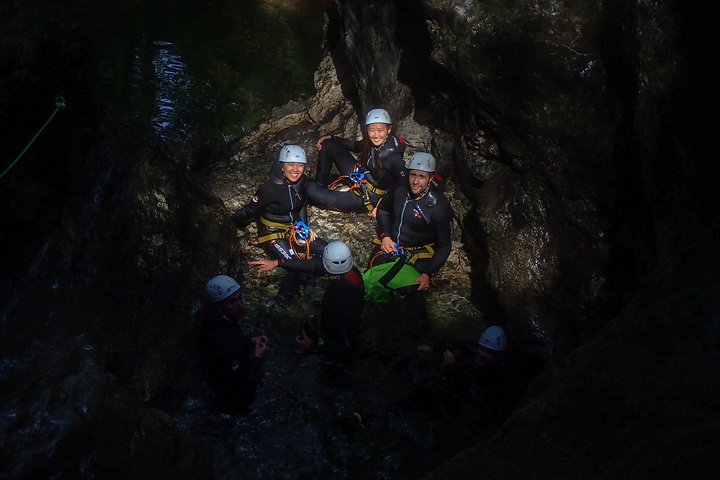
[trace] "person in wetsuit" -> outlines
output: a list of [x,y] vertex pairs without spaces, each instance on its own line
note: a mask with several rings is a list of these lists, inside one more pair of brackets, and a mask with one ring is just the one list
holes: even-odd
[[[307,160],[304,150],[296,145],[287,145],[281,149],[277,165],[273,166],[269,180],[260,186],[252,200],[232,215],[232,220],[238,228],[244,228],[253,220],[257,220],[258,236],[258,244],[271,258],[289,260],[295,258],[307,258],[320,254],[328,243],[317,236],[316,232],[308,227],[307,218],[307,200],[320,188],[305,175]],[[294,296],[301,278],[297,275],[289,275],[281,283],[280,295]]]
[[[326,190],[318,192],[312,203],[318,207],[346,212],[362,212],[373,214],[379,200],[394,183],[405,176],[405,165],[403,157],[406,146],[404,140],[392,135],[393,126],[389,113],[383,109],[371,109],[366,116],[365,122],[367,137],[356,141],[328,135],[321,137],[317,143],[319,154],[315,181],[322,187],[331,187]],[[342,175],[336,182],[330,183],[330,174],[333,164]],[[346,191],[335,190],[341,179],[350,190]]]
[[322,258],[314,258],[309,260],[287,259],[249,261],[249,265],[260,266],[259,273],[269,271],[279,266],[287,270],[317,275],[325,275],[328,279],[328,284],[321,301],[321,311],[320,324],[316,325],[311,321],[305,323],[300,334],[295,340],[297,345],[304,349],[327,355],[337,362],[346,362],[352,357],[356,344],[356,337],[365,300],[363,279],[360,272],[354,265],[351,251],[344,242],[332,241],[325,247]]
[[431,277],[444,265],[451,251],[452,209],[448,200],[441,191],[433,186],[433,178],[436,167],[436,160],[429,153],[420,152],[413,155],[407,169],[407,182],[397,186],[383,196],[377,211],[378,235],[380,242],[371,256],[371,266],[393,260],[399,254],[403,254],[420,274],[416,281],[419,290],[427,290],[430,286]]
[[418,356],[421,360],[419,367],[415,371],[415,380],[422,381],[423,376],[434,369],[440,375],[449,395],[456,400],[481,400],[490,401],[495,410],[502,416],[508,415],[522,397],[530,380],[542,371],[542,361],[534,356],[509,349],[507,330],[497,325],[491,325],[484,330],[476,342],[446,342],[434,348],[428,345],[418,345]]
[[268,338],[264,335],[250,336],[245,334],[238,324],[244,313],[244,308],[239,283],[234,279],[226,275],[219,275],[207,281],[206,288],[208,303],[204,306],[200,339],[201,343],[201,351],[207,367],[209,382],[218,398],[221,408],[233,411],[243,410],[253,401],[256,388],[261,378],[261,369],[268,347]]

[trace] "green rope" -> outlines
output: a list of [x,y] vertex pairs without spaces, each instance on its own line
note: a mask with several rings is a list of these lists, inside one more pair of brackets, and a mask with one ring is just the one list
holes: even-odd
[[58,111],[66,106],[64,98],[58,96],[55,100],[55,109],[44,124],[42,126],[22,151],[16,158],[0,175],[0,179],[16,164],[32,145],[58,112]]

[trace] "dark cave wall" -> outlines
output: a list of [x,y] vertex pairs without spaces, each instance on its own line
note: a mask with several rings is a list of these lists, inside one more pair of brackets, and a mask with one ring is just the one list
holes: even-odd
[[[540,5],[530,2],[405,1],[389,2],[339,2],[337,35],[330,47],[341,77],[356,88],[346,89],[358,108],[385,103],[391,111],[407,112],[434,130],[433,147],[446,171],[451,173],[472,209],[462,220],[465,247],[472,258],[475,298],[492,320],[510,324],[517,344],[548,357],[561,358],[595,334],[631,299],[647,271],[658,261],[658,247],[671,240],[657,223],[659,216],[670,218],[669,210],[660,207],[676,185],[668,185],[668,171],[674,170],[689,183],[691,172],[667,156],[661,160],[672,164],[659,169],[655,157],[663,140],[664,117],[678,118],[666,100],[674,98],[681,104],[684,52],[676,43],[683,20],[673,2],[642,4],[620,0],[600,3],[568,1]],[[413,111],[398,106],[410,98]]]

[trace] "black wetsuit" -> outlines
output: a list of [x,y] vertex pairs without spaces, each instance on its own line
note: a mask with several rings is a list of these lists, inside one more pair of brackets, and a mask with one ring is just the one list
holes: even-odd
[[[358,189],[350,191],[324,190],[313,196],[311,203],[321,208],[350,212],[371,212],[382,196],[397,180],[405,178],[405,164],[403,159],[406,143],[397,137],[390,135],[380,147],[373,147],[369,140],[354,141],[336,137],[323,141],[318,160],[318,169],[315,179],[320,186],[324,187],[328,185],[330,173],[333,163],[342,175],[348,175],[356,169],[359,164],[365,172],[366,184],[360,184]],[[352,153],[358,155],[357,159]]]
[[223,409],[236,410],[242,410],[254,399],[255,391],[260,379],[262,360],[254,356],[255,346],[249,335],[245,335],[237,324],[227,317],[213,314],[211,307],[205,307],[201,338],[201,350],[206,364],[209,381],[218,398]]
[[344,274],[338,275],[333,275],[327,272],[322,263],[322,259],[315,258],[310,260],[279,260],[279,266],[292,271],[328,276],[329,282],[322,299],[321,308],[320,333],[324,343],[315,341],[312,348],[319,353],[327,354],[338,361],[346,361],[351,356],[356,343],[356,337],[365,300],[362,276],[359,270],[355,267]]
[[[442,192],[431,186],[427,193],[418,199],[411,198],[408,186],[403,184],[386,193],[379,205],[377,213],[378,235],[380,239],[388,235],[397,244],[405,249],[409,260],[420,273],[434,274],[442,267],[450,254],[452,243],[452,210],[449,202]],[[380,247],[376,247],[373,257],[380,251]],[[392,259],[387,257],[380,262]]]
[[[236,226],[243,228],[249,224],[253,219],[257,219],[258,235],[258,243],[268,255],[276,259],[287,259],[294,258],[293,252],[289,243],[290,227],[300,220],[307,225],[307,199],[320,188],[304,175],[294,184],[289,184],[282,176],[274,172],[270,177],[257,191],[251,202],[239,209],[233,214],[232,219]],[[312,255],[321,254],[327,243],[323,240],[318,238],[310,244],[310,251]]]
[[479,360],[476,351],[478,347],[477,342],[466,342],[464,343],[446,343],[436,349],[438,361],[442,361],[442,352],[449,349],[455,356],[456,362],[444,371],[443,375],[448,389],[448,393],[457,398],[471,399],[475,401],[490,401],[502,416],[507,416],[521,399],[530,380],[542,371],[543,361],[534,355],[512,350],[496,353],[496,359],[484,362]]

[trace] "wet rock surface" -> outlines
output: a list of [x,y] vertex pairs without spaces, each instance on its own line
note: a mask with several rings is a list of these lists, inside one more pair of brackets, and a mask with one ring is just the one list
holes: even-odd
[[[100,105],[90,83],[79,82],[74,75],[90,75],[70,20],[58,9],[47,32],[16,27],[39,19],[2,10],[13,41],[3,42],[0,55],[18,67],[2,80],[11,87],[1,98],[5,120],[42,87],[42,66],[59,50],[65,66],[52,91],[74,92],[86,100],[33,158],[65,158],[36,172],[31,164],[3,183],[3,230],[8,269],[2,281],[0,464],[10,478],[241,478],[415,478],[471,444],[481,442],[434,471],[426,478],[710,478],[717,471],[718,337],[718,214],[714,211],[717,143],[711,132],[717,99],[705,76],[715,63],[706,15],[669,2],[535,3],[426,2],[339,2],[330,13],[327,57],[318,68],[315,98],[281,106],[253,131],[229,145],[196,150],[168,148],[121,113]],[[406,382],[372,356],[341,372],[291,350],[298,322],[324,287],[321,280],[310,283],[289,307],[274,300],[279,272],[260,277],[244,264],[259,255],[252,228],[238,233],[228,220],[233,210],[250,199],[284,143],[299,143],[314,160],[316,138],[325,133],[359,137],[358,119],[375,104],[384,104],[398,120],[397,131],[417,150],[430,150],[438,158],[457,217],[454,250],[427,300],[430,337],[471,337],[489,321],[509,325],[516,345],[547,360],[550,368],[532,383],[520,408],[505,421],[483,405],[467,403],[451,413],[410,401]],[[256,404],[246,417],[214,412],[194,347],[203,282],[215,273],[233,273],[244,280],[249,306],[247,330],[263,330],[276,342]],[[311,210],[311,223],[325,238],[347,240],[363,266],[369,253],[370,217]],[[368,308],[364,336],[368,348],[412,349],[417,342],[412,313],[392,311],[401,326],[389,333],[383,312]],[[16,132],[30,130],[36,119],[21,117]],[[20,141],[5,135],[2,146],[15,152]]]

